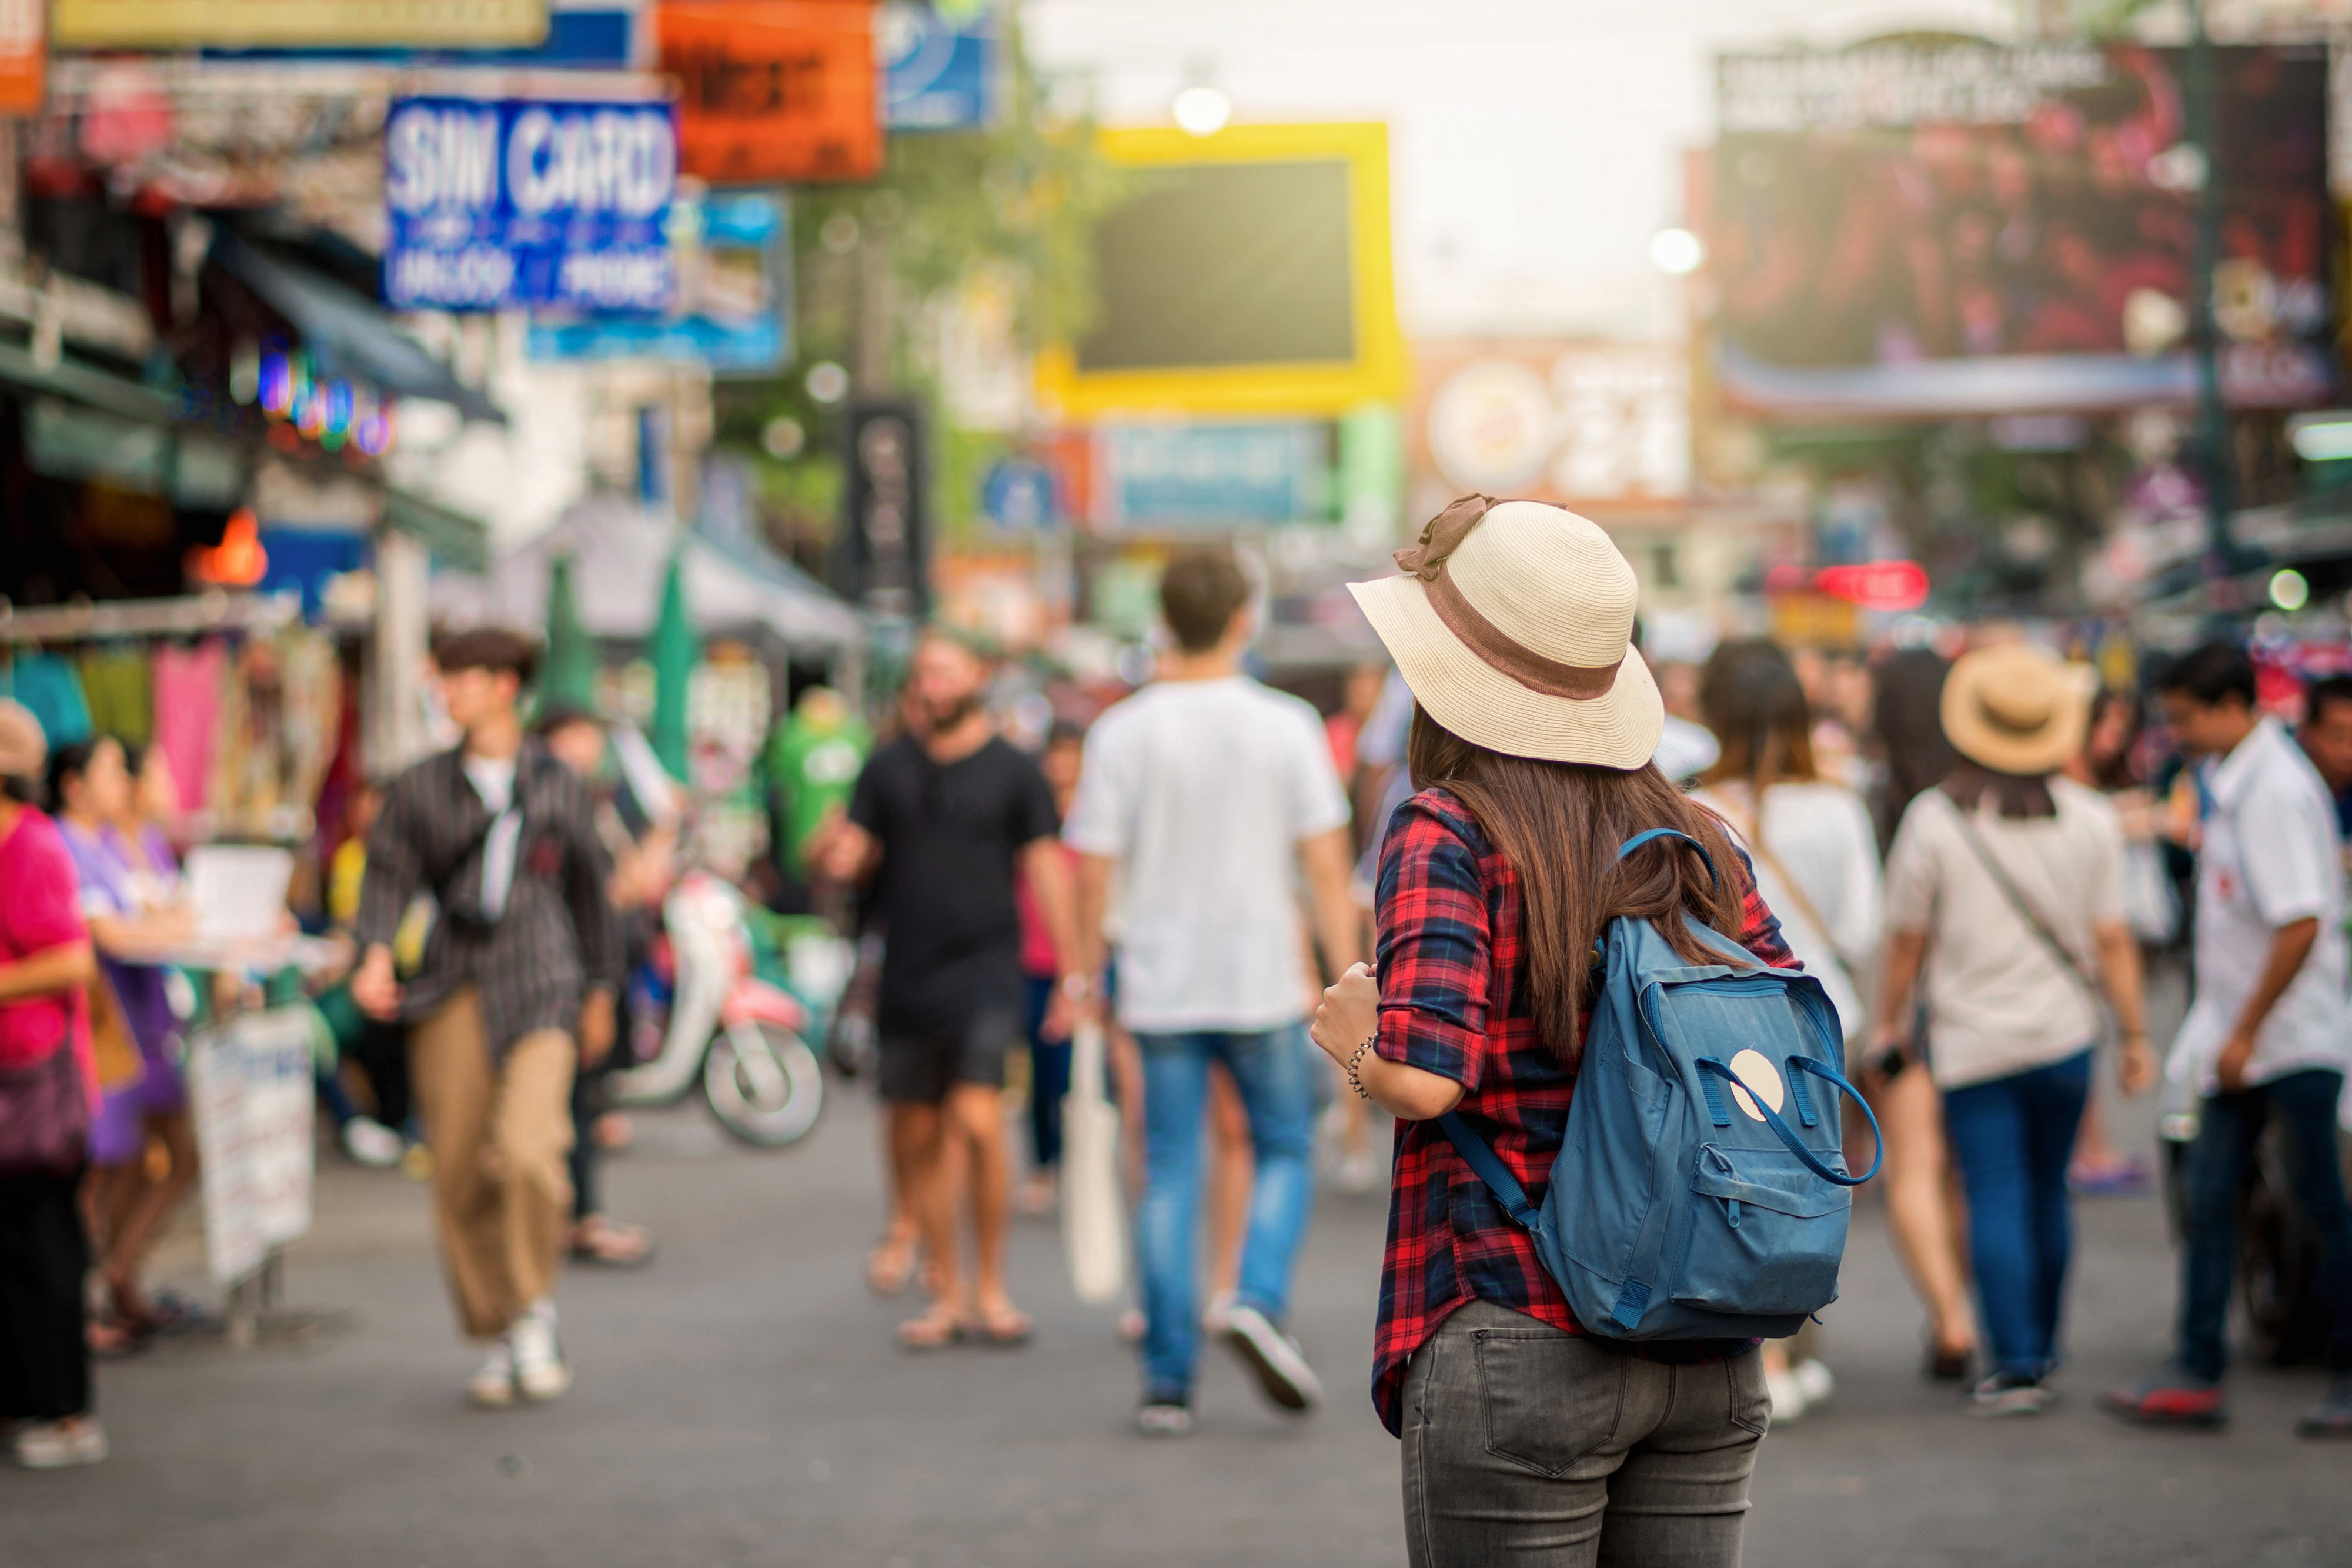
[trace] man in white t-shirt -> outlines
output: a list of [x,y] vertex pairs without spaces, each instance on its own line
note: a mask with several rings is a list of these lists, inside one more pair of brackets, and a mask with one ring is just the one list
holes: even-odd
[[2159,691],[2173,734],[2200,764],[2203,821],[2199,862],[2194,961],[2196,999],[2174,1045],[2169,1071],[2204,1095],[2197,1136],[2186,1155],[2187,1228],[2176,1365],[2107,1397],[2115,1412],[2148,1424],[2214,1426],[2225,1420],[2226,1326],[2235,1257],[2237,1198],[2265,1124],[2275,1120],[2289,1138],[2294,1194],[2321,1242],[2320,1294],[2331,1319],[2329,1396],[2298,1425],[2305,1436],[2352,1437],[2352,1210],[2347,1210],[2338,1163],[2336,1122],[2349,1054],[2341,850],[2330,792],[2284,727],[2255,712],[2255,672],[2245,653],[2230,643],[2210,643],[2183,656],[2164,677]]
[[1200,551],[1171,561],[1161,580],[1162,612],[1175,641],[1154,684],[1106,712],[1091,730],[1064,840],[1081,853],[1081,938],[1091,946],[1084,973],[1097,975],[1114,862],[1121,868],[1118,997],[1119,1019],[1139,1040],[1143,1062],[1147,1184],[1138,1218],[1137,1249],[1147,1322],[1140,1428],[1156,1436],[1188,1432],[1197,1342],[1193,1273],[1203,1106],[1211,1061],[1227,1066],[1248,1113],[1256,1166],[1238,1291],[1225,1335],[1279,1406],[1303,1412],[1320,1400],[1320,1385],[1282,1324],[1295,1257],[1311,1210],[1315,1053],[1303,1031],[1319,982],[1306,970],[1297,886],[1302,865],[1324,959],[1335,975],[1362,957],[1359,921],[1349,895],[1349,810],[1315,709],[1243,675],[1240,662],[1253,632],[1249,583],[1229,552]]

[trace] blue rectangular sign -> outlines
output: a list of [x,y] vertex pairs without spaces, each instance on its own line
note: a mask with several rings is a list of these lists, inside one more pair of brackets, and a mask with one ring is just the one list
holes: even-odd
[[671,229],[678,285],[672,309],[663,313],[593,315],[567,319],[533,319],[528,340],[529,355],[537,360],[593,360],[646,358],[706,364],[721,375],[769,374],[790,363],[793,268],[788,198],[782,190],[711,193],[698,200],[680,200],[674,208]]
[[986,11],[966,20],[942,16],[932,5],[911,0],[888,0],[877,18],[877,49],[883,71],[885,124],[893,131],[979,129],[992,118],[997,44],[994,20]]
[[383,262],[383,296],[391,308],[468,311],[550,305],[584,310],[658,310],[669,305],[677,285],[667,230],[677,184],[677,139],[674,107],[668,104],[414,98],[394,101],[385,125],[385,188],[391,234]]
[[1328,426],[1304,422],[1108,425],[1097,428],[1097,523],[1113,528],[1224,528],[1278,525],[1320,518],[1328,508]]

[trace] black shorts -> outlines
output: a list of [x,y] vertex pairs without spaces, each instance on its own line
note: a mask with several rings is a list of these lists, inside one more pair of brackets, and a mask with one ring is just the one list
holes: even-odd
[[1001,1089],[1004,1086],[1006,1055],[1024,1040],[1019,1009],[1010,1006],[989,1006],[975,1010],[955,1026],[928,1030],[888,1030],[881,1034],[878,1046],[877,1091],[885,1102],[938,1103],[957,1084],[974,1084]]

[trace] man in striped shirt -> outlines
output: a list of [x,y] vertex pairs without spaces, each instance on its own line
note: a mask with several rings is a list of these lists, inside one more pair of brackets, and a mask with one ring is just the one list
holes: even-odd
[[[466,737],[458,748],[421,761],[391,783],[371,835],[356,931],[362,955],[351,994],[370,1015],[409,1022],[412,1084],[435,1159],[435,1199],[445,1261],[465,1332],[494,1345],[467,1392],[487,1406],[560,1396],[572,1377],[556,1339],[552,1287],[570,1225],[571,1091],[576,1065],[597,1063],[611,1047],[623,949],[618,922],[605,894],[612,866],[594,826],[593,800],[583,782],[522,733],[516,701],[535,664],[535,643],[517,633],[484,628],[450,637],[436,652],[444,705]],[[420,894],[436,906],[419,965],[404,982],[395,974],[394,936]]]

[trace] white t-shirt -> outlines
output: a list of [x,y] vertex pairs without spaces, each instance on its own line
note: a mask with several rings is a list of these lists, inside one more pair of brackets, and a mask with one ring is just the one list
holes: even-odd
[[2342,1068],[2347,1063],[2347,945],[2342,925],[2344,889],[2336,821],[2329,792],[2301,748],[2275,720],[2265,718],[2230,754],[2205,768],[2205,787],[2211,804],[2199,853],[2194,959],[2196,998],[2176,1038],[2168,1070],[2176,1082],[2193,1081],[2205,1094],[2215,1090],[2213,1064],[2263,968],[2275,929],[2316,915],[2319,935],[2306,961],[2262,1024],[2247,1072],[2247,1082],[2261,1083],[2308,1067]]
[[1306,1010],[1295,856],[1298,841],[1346,825],[1349,810],[1331,762],[1320,718],[1308,704],[1237,675],[1214,681],[1156,683],[1106,711],[1087,737],[1080,781],[1063,834],[1071,848],[1123,862],[1118,910],[1119,1018],[1130,1030],[1155,1032],[1202,1030],[1258,1031],[1294,1023]]
[[[1760,831],[1771,853],[1759,855],[1747,837],[1754,825],[1753,790],[1744,782],[1727,781],[1696,791],[1693,798],[1723,816],[1750,854],[1759,893],[1780,923],[1783,936],[1806,970],[1817,977],[1838,1010],[1847,1040],[1860,1040],[1869,1025],[1854,977],[1866,972],[1876,949],[1880,926],[1882,884],[1874,831],[1867,807],[1859,796],[1843,785],[1823,781],[1778,783],[1766,788]],[[1789,888],[1792,878],[1801,900]]]
[[522,824],[520,814],[511,810],[517,770],[516,758],[488,758],[467,752],[461,760],[464,772],[494,819],[484,841],[481,899],[483,912],[494,918],[502,913],[510,892]]
[[[1949,1089],[2005,1077],[2064,1059],[2095,1043],[2102,1028],[2099,1008],[2090,993],[2021,918],[1963,834],[1959,808],[1939,789],[1922,792],[1906,809],[1886,862],[1885,915],[1889,931],[1925,932],[1928,938],[1922,983],[1927,1005],[1930,1060],[1937,1082]],[[2087,977],[2098,975],[2095,925],[2124,922],[2122,829],[2113,807],[2096,792],[2059,776],[2049,779],[2056,817],[2019,821],[2000,818],[1990,795],[1970,820],[1987,852]]]

